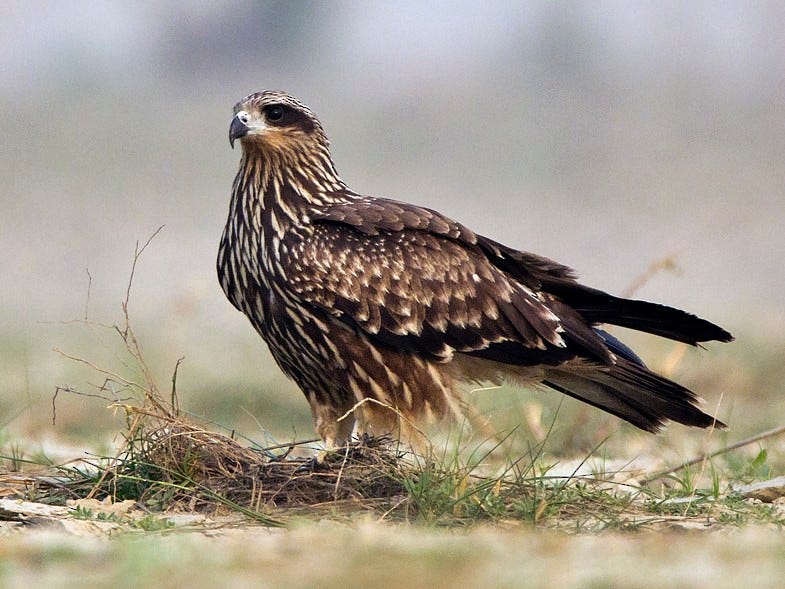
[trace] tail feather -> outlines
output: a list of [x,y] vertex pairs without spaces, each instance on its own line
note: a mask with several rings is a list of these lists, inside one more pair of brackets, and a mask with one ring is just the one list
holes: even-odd
[[646,431],[656,432],[669,420],[691,426],[704,428],[712,426],[724,428],[725,424],[698,409],[698,397],[690,390],[625,359],[619,358],[613,366],[592,366],[583,364],[572,369],[569,365],[547,370],[544,383],[552,388],[610,413]]

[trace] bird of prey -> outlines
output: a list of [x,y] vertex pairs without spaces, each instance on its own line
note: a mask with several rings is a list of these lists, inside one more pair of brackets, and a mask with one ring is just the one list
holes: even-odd
[[229,130],[229,143],[241,142],[242,154],[216,264],[220,283],[231,304],[245,314],[268,345],[279,367],[299,385],[309,402],[316,429],[328,449],[348,443],[355,428],[366,433],[403,435],[410,425],[462,414],[461,383],[509,381],[520,386],[543,385],[602,409],[646,431],[655,432],[668,420],[696,427],[724,426],[698,408],[698,397],[688,389],[649,370],[631,349],[598,326],[605,324],[622,326],[694,345],[708,341],[732,341],[732,336],[720,327],[686,312],[650,302],[620,298],[578,283],[572,269],[541,256],[513,249],[480,234],[434,210],[385,198],[367,196],[351,190],[337,174],[322,124],[309,107],[283,91],[254,92],[236,103]]

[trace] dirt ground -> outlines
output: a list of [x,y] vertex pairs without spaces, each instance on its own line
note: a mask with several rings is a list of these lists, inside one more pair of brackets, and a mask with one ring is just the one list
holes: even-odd
[[229,521],[190,521],[181,517],[182,526],[163,532],[122,532],[111,524],[96,522],[29,524],[23,532],[3,528],[5,537],[0,540],[0,583],[4,587],[137,587],[303,587],[342,588],[346,586],[430,588],[443,587],[713,587],[780,587],[785,574],[785,548],[780,530],[761,527],[715,532],[678,529],[655,533],[613,533],[578,535],[537,531],[515,524],[480,526],[467,530],[384,524],[368,519],[346,523],[308,521],[284,531]]

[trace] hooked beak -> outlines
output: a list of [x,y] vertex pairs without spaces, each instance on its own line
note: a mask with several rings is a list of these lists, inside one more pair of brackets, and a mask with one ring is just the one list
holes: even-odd
[[241,138],[246,135],[249,131],[249,127],[240,118],[238,113],[232,120],[230,125],[229,134],[229,139],[230,145],[233,149],[235,140]]

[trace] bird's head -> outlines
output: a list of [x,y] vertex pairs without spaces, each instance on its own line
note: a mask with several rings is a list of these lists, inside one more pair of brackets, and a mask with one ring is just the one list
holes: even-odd
[[281,91],[265,91],[252,94],[239,101],[234,107],[234,116],[230,124],[229,135],[230,146],[234,147],[234,141],[240,139],[243,147],[246,151],[258,149],[268,152],[272,150],[278,151],[301,150],[305,148],[328,148],[328,142],[320,122],[311,110],[297,99]]

